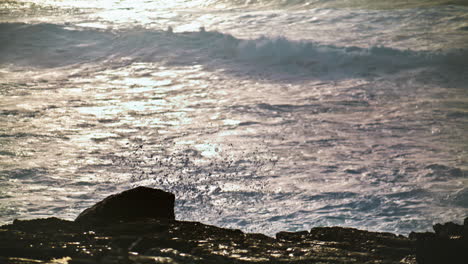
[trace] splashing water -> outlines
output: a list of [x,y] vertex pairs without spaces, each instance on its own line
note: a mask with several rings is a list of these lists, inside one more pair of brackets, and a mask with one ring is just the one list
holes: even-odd
[[176,217],[271,235],[281,230],[301,230],[316,226],[340,225],[406,234],[411,231],[426,230],[435,222],[459,220],[468,214],[467,146],[468,112],[468,54],[466,48],[468,37],[468,9],[461,1],[285,1],[65,1],[4,1],[0,3],[0,206],[0,222],[5,223],[13,219],[56,216],[72,219],[81,211],[109,194],[140,185],[162,188],[176,194]]

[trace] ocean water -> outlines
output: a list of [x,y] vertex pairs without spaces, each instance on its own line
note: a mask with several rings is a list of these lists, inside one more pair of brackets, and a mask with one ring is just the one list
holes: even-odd
[[18,219],[56,216],[72,220],[83,210],[108,195],[139,185],[161,188],[176,193],[176,218],[272,235],[281,230],[297,231],[317,226],[345,226],[403,234],[430,229],[435,222],[460,221],[468,215],[468,36],[468,6],[466,1],[302,0],[176,0],[109,0],[103,1],[81,0],[0,1],[0,225]]

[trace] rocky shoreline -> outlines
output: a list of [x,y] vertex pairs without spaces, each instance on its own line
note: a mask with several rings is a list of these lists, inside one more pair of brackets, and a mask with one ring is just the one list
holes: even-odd
[[175,220],[173,211],[174,201],[173,195],[159,190],[144,187],[140,187],[109,197],[86,210],[73,222],[56,218],[26,220],[15,220],[12,224],[0,226],[0,263],[22,264],[43,263],[77,263],[84,264],[107,263],[133,263],[137,264],[156,263],[323,263],[331,264],[346,263],[434,263],[449,264],[468,263],[468,217],[462,225],[451,223],[434,225],[434,232],[420,233],[411,233],[408,237],[387,233],[372,232],[350,228],[336,227],[321,227],[313,228],[309,231],[293,232],[278,232],[274,238],[261,234],[249,234],[238,230],[221,228],[200,223]]

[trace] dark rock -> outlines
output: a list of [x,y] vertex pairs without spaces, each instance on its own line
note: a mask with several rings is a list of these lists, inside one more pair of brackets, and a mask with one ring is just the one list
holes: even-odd
[[412,232],[409,234],[409,238],[413,240],[418,240],[431,239],[436,237],[436,234],[432,232],[425,232],[421,233],[417,232]]
[[390,233],[380,232],[371,232],[354,228],[332,227],[315,227],[317,228],[312,228],[308,237],[310,239],[321,241],[339,242],[337,246],[342,249],[356,252],[360,252],[371,255],[383,256],[394,261],[400,260],[414,253],[414,242],[407,238]]
[[93,206],[85,210],[76,218],[75,222],[82,224],[94,224],[114,222],[127,222],[150,218],[151,219],[162,219],[173,220],[175,219],[174,210],[174,204],[175,198],[174,194],[157,189],[145,187],[137,187],[118,194],[112,195],[97,203]]
[[361,230],[353,228],[331,227],[317,227],[311,229],[309,236],[314,238],[318,240],[327,241],[349,241],[353,242],[359,240],[368,240],[371,238],[376,239],[381,237],[381,240],[388,239],[397,239],[396,235],[391,233],[369,232],[370,231]]
[[466,218],[463,226],[452,222],[450,222],[443,224],[437,224],[433,226],[435,233],[428,232],[422,233],[411,233],[409,238],[416,239],[416,258],[418,263],[425,264],[443,264],[447,263],[454,264],[464,264],[468,263],[468,234],[466,226]]
[[11,224],[0,227],[0,263],[25,264],[58,262],[95,264],[100,263],[122,263],[129,264],[160,263],[187,263],[202,264],[239,263],[290,263],[295,264],[312,263],[335,264],[341,263],[366,264],[384,263],[389,264],[441,264],[468,264],[468,217],[462,226],[454,223],[438,224],[434,226],[435,232],[411,233],[409,238],[389,233],[371,232],[352,228],[334,227],[316,227],[309,231],[291,232],[279,232],[274,238],[259,234],[248,234],[239,230],[216,227],[197,222],[179,221],[174,220],[174,195],[163,191],[144,187],[139,187],[109,197],[81,213],[75,221],[68,221],[56,218],[28,220],[16,220]]
[[[34,220],[16,221],[12,224],[0,227],[0,263],[30,264],[39,263],[54,263],[61,259],[69,259],[67,263],[84,263],[88,264],[109,263],[141,264],[150,263],[179,263],[210,264],[235,263],[252,264],[265,263],[284,263],[297,264],[312,263],[333,264],[344,263],[353,264],[398,263],[415,264],[414,254],[408,238],[393,236],[382,233],[336,227],[323,230],[328,238],[334,237],[335,241],[318,240],[306,231],[298,232],[279,232],[279,240],[259,234],[249,234],[236,230],[216,227],[196,222],[176,221],[167,221],[159,219],[144,219],[132,222],[111,222],[106,225],[92,226],[92,232],[88,226],[55,218]],[[361,239],[352,241],[352,233],[360,235]],[[339,232],[339,236],[332,236],[331,232]],[[55,228],[58,223],[60,231]]]
[[56,231],[59,231],[65,228],[68,229],[73,227],[77,228],[77,226],[71,221],[61,219],[54,217],[42,219],[25,220],[21,220],[15,219],[11,225],[4,226],[12,229],[26,232],[32,230],[36,230],[42,228],[46,229],[53,225]]
[[309,234],[309,232],[308,231],[290,232],[283,231],[276,234],[276,239],[281,240],[291,241],[295,241],[304,240]]
[[468,243],[467,239],[454,238],[442,237],[421,237],[417,239],[416,248],[416,258],[418,263],[425,264],[443,264],[447,263],[454,264],[464,264],[468,263]]
[[447,222],[449,223],[441,224],[437,224],[433,226],[436,235],[440,237],[460,236],[462,236],[464,232],[464,227],[463,225],[459,225],[452,222]]

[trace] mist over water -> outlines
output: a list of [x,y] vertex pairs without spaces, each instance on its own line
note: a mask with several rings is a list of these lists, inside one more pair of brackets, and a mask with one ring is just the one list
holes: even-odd
[[83,210],[108,195],[139,185],[161,188],[176,193],[176,219],[196,221],[271,235],[281,230],[297,231],[317,226],[346,226],[406,234],[411,231],[428,230],[434,222],[461,220],[468,214],[468,58],[468,9],[463,1],[263,1],[87,1],[1,1],[0,9],[0,224],[16,219],[57,216],[72,220]]

